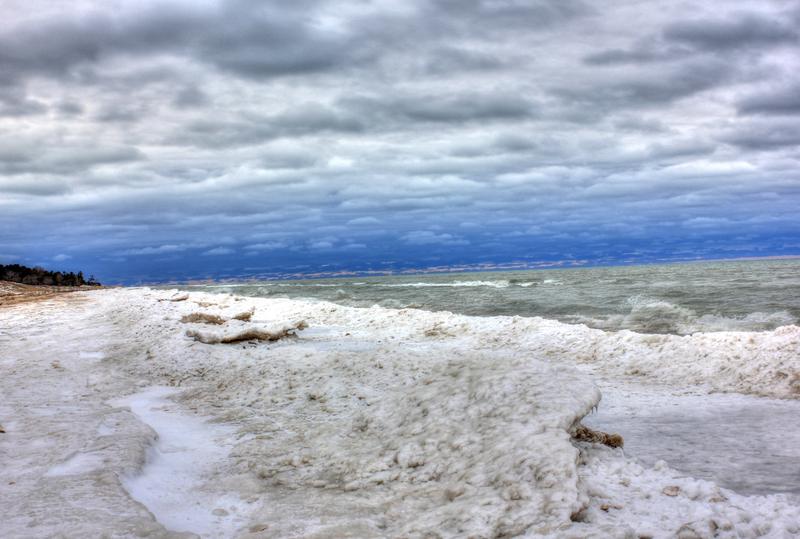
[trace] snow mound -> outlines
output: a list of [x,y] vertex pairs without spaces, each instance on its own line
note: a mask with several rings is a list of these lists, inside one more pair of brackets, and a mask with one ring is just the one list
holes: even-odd
[[[421,536],[435,529],[444,536],[457,536],[467,530],[476,537],[513,536],[528,532],[549,533],[570,523],[570,515],[582,507],[576,466],[577,452],[570,442],[569,428],[599,401],[599,393],[586,379],[531,360],[508,361],[476,355],[461,357],[415,357],[405,355],[397,365],[380,367],[367,357],[361,360],[355,357],[347,364],[295,366],[304,376],[292,377],[293,393],[299,393],[303,410],[292,424],[282,417],[283,431],[242,444],[239,449],[245,463],[271,488],[301,490],[318,505],[350,507],[337,516],[364,514],[373,534],[392,536]],[[354,398],[343,397],[342,384],[358,389]],[[336,381],[330,379],[331,367],[336,369]],[[320,380],[312,369],[324,375]]]
[[763,332],[718,332],[683,335],[641,334],[626,330],[612,332],[535,317],[473,317],[443,312],[429,312],[411,309],[392,309],[376,306],[366,309],[350,308],[322,302],[308,303],[289,300],[257,300],[250,301],[270,301],[296,316],[301,316],[313,325],[342,324],[357,328],[361,335],[393,329],[398,338],[418,339],[427,336],[430,343],[449,338],[452,346],[465,345],[472,349],[502,350],[510,354],[520,354],[561,364],[584,364],[605,375],[642,378],[651,381],[679,386],[696,385],[712,391],[733,392],[792,399],[800,399],[800,326],[790,325]]
[[598,446],[583,445],[581,451],[579,478],[590,498],[590,504],[575,517],[576,522],[576,537],[624,537],[626,532],[631,537],[650,537],[654,539],[680,538],[700,538],[743,539],[764,537],[777,538],[797,537],[800,532],[800,508],[785,495],[759,496],[742,496],[728,490],[721,489],[712,482],[690,478],[671,469],[661,460],[652,468],[646,468],[623,456],[621,452]]

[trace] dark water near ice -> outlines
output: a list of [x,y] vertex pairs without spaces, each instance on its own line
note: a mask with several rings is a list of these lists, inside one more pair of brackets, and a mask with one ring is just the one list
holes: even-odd
[[595,379],[603,394],[602,401],[596,412],[586,417],[583,422],[596,429],[621,434],[625,441],[624,452],[650,467],[660,460],[692,477],[707,479],[743,494],[760,494],[789,493],[800,504],[800,401],[772,399],[738,394],[703,394],[652,385],[646,386],[613,380]]
[[690,334],[696,332],[733,330],[762,331],[789,324],[796,324],[800,318],[800,259],[784,260],[735,261],[595,268],[353,278],[298,281],[272,281],[192,286],[187,288],[265,297],[313,298],[351,306],[367,307],[377,305],[393,308],[416,308],[481,316],[504,315],[537,316],[609,330],[627,329],[648,333]]

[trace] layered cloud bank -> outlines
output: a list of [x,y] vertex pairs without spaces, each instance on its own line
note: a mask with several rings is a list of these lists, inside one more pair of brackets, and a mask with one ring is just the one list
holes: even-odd
[[798,213],[798,27],[800,12],[796,3],[775,0],[751,6],[724,0],[699,5],[679,1],[602,6],[577,1],[369,2],[304,1],[291,3],[246,1],[70,3],[7,1],[0,51],[0,262],[44,263],[59,258],[79,264],[102,257],[98,277],[125,280],[287,271],[537,260],[614,260],[797,253]]

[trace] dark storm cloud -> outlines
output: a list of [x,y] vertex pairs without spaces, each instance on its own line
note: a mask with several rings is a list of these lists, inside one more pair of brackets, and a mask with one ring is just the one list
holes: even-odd
[[340,103],[344,109],[352,111],[355,116],[369,118],[373,123],[385,121],[452,123],[493,120],[520,120],[534,116],[537,109],[536,105],[523,97],[506,92],[488,93],[475,93],[468,92],[454,95],[419,95],[396,97],[356,97],[343,99]]
[[737,68],[729,63],[714,59],[705,59],[686,62],[676,65],[620,74],[596,80],[593,84],[583,86],[559,87],[551,90],[552,96],[565,102],[565,106],[592,107],[594,111],[613,112],[625,109],[668,103],[730,82],[737,73]]
[[47,111],[47,106],[41,102],[27,97],[24,88],[11,86],[4,88],[0,88],[0,117],[18,117],[42,114]]
[[78,103],[67,101],[57,104],[57,108],[60,113],[64,115],[71,116],[81,115],[85,111],[82,105]]
[[138,54],[170,48],[185,42],[194,30],[211,23],[207,16],[188,10],[166,7],[158,10],[150,9],[140,12],[131,10],[126,19],[116,18],[110,13],[95,12],[83,13],[77,10],[57,15],[31,19],[15,24],[6,25],[0,36],[0,69],[9,74],[35,74],[56,76],[68,74],[71,68],[80,64],[97,62],[112,54]]
[[742,52],[750,54],[779,46],[797,45],[800,34],[795,25],[785,13],[780,12],[767,16],[754,13],[742,13],[719,19],[707,17],[695,19],[674,21],[663,27],[657,36],[648,35],[635,41],[630,47],[609,49],[589,54],[584,58],[584,62],[590,65],[640,64],[679,60],[703,53],[729,53]]
[[769,114],[773,115],[796,114],[800,114],[800,84],[796,83],[784,86],[784,87],[754,94],[745,97],[738,102],[738,110],[740,114]]
[[796,27],[782,15],[777,15],[770,17],[752,13],[747,13],[729,19],[717,20],[711,20],[703,19],[680,21],[669,24],[664,30],[664,36],[666,40],[687,44],[698,49],[715,51],[730,49],[745,49],[751,47],[759,47],[776,45],[785,43],[796,44],[799,35]]
[[[327,70],[347,63],[361,61],[362,49],[355,46],[350,35],[320,30],[310,23],[304,9],[319,3],[312,2],[272,5],[264,3],[248,5],[242,2],[228,1],[213,7],[163,4],[128,10],[120,17],[112,13],[93,10],[87,13],[74,12],[27,21],[11,27],[0,33],[0,69],[10,76],[34,74],[54,76],[68,76],[73,68],[87,64],[95,64],[109,57],[163,53],[185,55],[240,75],[256,78]],[[240,9],[248,9],[248,15],[243,17]]]
[[7,176],[37,173],[55,175],[62,175],[78,173],[99,165],[112,165],[138,161],[145,158],[144,154],[136,148],[131,147],[63,148],[43,149],[33,141],[28,141],[24,144],[13,145],[0,140],[0,175]]
[[206,119],[195,120],[181,127],[180,131],[170,138],[169,142],[175,144],[188,144],[211,147],[253,145],[284,137],[299,137],[310,134],[333,133],[357,133],[364,130],[366,126],[358,116],[339,111],[332,108],[313,104],[302,103],[292,109],[271,116],[243,115],[226,120]]
[[589,258],[629,252],[709,252],[706,241],[725,249],[745,249],[732,238],[761,239],[775,251],[795,232],[800,204],[797,115],[800,62],[797,39],[800,10],[787,11],[788,3],[778,0],[745,6],[734,0],[697,4],[618,3],[595,7],[581,1],[457,0],[368,1],[118,0],[113,2],[31,0],[11,2],[0,33],[0,252],[41,261],[68,254],[70,263],[98,265],[97,274],[132,279],[183,275],[188,266],[207,276],[224,268],[263,267],[331,267],[393,263],[413,265],[482,260],[519,259],[580,253]]
[[186,87],[179,91],[175,96],[172,103],[178,108],[193,108],[202,106],[208,104],[208,96],[201,90],[195,87]]
[[445,46],[431,50],[429,55],[425,60],[425,70],[430,74],[443,74],[461,71],[489,71],[498,70],[504,67],[508,67],[511,61],[498,55],[482,51],[448,46]]
[[607,65],[630,64],[641,64],[655,62],[672,60],[688,56],[692,52],[688,49],[679,47],[666,47],[662,44],[657,42],[648,41],[630,49],[610,49],[588,55],[583,59],[586,64],[602,66]]
[[301,148],[285,147],[267,148],[261,153],[259,163],[261,167],[271,170],[278,169],[301,169],[310,168],[320,163],[322,156]]
[[721,140],[745,149],[756,150],[774,150],[786,148],[800,148],[800,126],[794,121],[777,121],[775,122],[757,122],[742,124],[727,134],[722,136]]
[[493,33],[505,28],[538,28],[565,22],[595,12],[588,4],[579,0],[565,0],[557,2],[546,0],[533,0],[522,2],[515,0],[478,0],[465,2],[458,0],[435,0],[426,6],[431,12],[435,12],[442,21],[444,26],[452,25],[458,27],[463,31],[471,33]]

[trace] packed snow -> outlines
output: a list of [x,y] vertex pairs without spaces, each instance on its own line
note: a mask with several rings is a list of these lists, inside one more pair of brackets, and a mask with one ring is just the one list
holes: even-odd
[[[800,533],[800,509],[788,495],[745,496],[669,468],[664,462],[648,464],[625,452],[572,439],[579,422],[601,403],[594,375],[694,386],[698,392],[720,391],[793,398],[800,396],[800,328],[789,326],[765,333],[727,333],[674,336],[613,333],[536,318],[502,317],[479,318],[406,309],[358,309],[317,302],[142,289],[123,289],[71,294],[70,298],[0,309],[0,395],[0,447],[5,459],[0,494],[0,518],[9,537],[118,535],[123,536],[360,537],[789,537]],[[194,339],[203,336],[240,335],[240,331],[277,336],[266,340]]]

